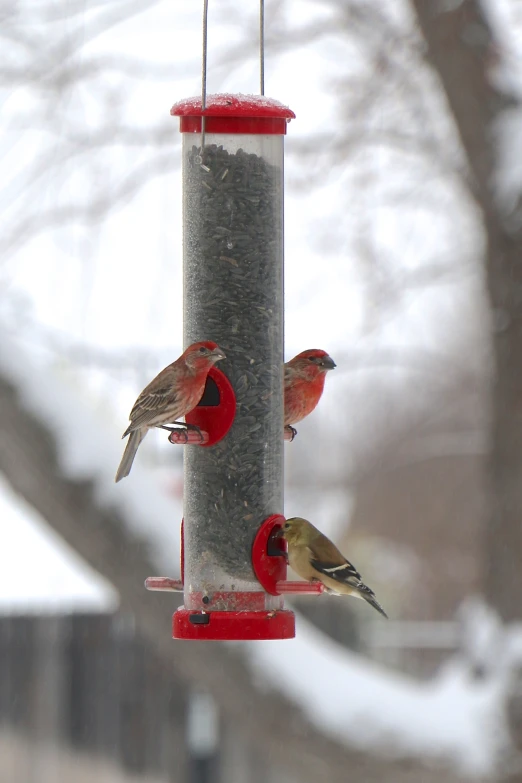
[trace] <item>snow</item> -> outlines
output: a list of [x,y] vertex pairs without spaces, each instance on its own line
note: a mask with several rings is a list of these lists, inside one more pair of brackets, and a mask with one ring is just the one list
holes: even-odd
[[497,677],[483,681],[472,680],[464,661],[457,659],[447,664],[435,679],[427,683],[416,682],[404,676],[385,670],[339,646],[312,626],[303,617],[297,616],[296,638],[283,643],[268,641],[243,644],[253,668],[267,685],[278,688],[300,705],[314,724],[337,740],[390,757],[415,755],[440,762],[450,762],[466,774],[481,775],[491,772],[496,754],[505,740],[500,714],[502,683]]
[[114,484],[114,476],[124,447],[116,429],[105,426],[82,398],[81,388],[69,386],[47,363],[40,361],[12,337],[2,332],[1,339],[0,372],[18,388],[22,406],[55,434],[59,463],[65,477],[77,480],[92,480],[97,502],[103,507],[116,508],[133,536],[147,542],[153,559],[166,575],[176,578],[180,572],[179,526],[182,518],[182,505],[179,499],[168,496],[159,484],[152,471],[142,466],[138,454],[130,477],[118,484]]
[[[224,113],[239,116],[243,115],[244,111],[239,115],[235,114],[240,109],[244,109],[245,103],[250,110],[253,106],[270,110],[277,109],[279,110],[284,109],[290,112],[289,107],[277,100],[266,96],[257,94],[231,93],[206,94],[205,106],[207,111],[218,108],[222,109]],[[184,99],[174,104],[171,113],[177,115],[187,114],[191,110],[196,111],[201,109],[201,94]],[[272,116],[268,110],[265,115]]]
[[[389,755],[415,756],[453,763],[469,774],[486,774],[505,738],[499,708],[507,681],[505,675],[473,680],[464,661],[450,662],[433,682],[419,683],[383,669],[338,646],[299,616],[296,639],[283,642],[259,642],[241,645],[261,679],[294,699],[321,730],[350,745]],[[10,337],[4,336],[0,371],[16,384],[24,407],[55,433],[61,469],[72,479],[94,479],[99,503],[119,508],[132,533],[151,544],[157,563],[171,576],[178,574],[177,522],[181,517],[180,503],[164,495],[150,473],[137,462],[130,479],[115,487],[112,478],[121,453],[116,431],[104,426],[81,399],[77,389],[72,389],[45,364],[41,364]],[[8,510],[2,521],[8,542],[0,562],[0,593],[11,610],[25,606],[36,597],[35,610],[47,606],[71,609],[75,607],[112,608],[116,602],[113,589],[93,573],[49,531],[33,530],[35,514],[0,484]],[[522,649],[521,637],[514,635],[505,661],[519,660]],[[339,497],[330,522],[334,527],[343,505]],[[37,550],[26,546],[29,535],[40,537]],[[18,575],[22,574],[24,585],[19,590]]]
[[116,592],[110,583],[98,574],[71,549],[24,499],[13,492],[9,484],[0,474],[0,535],[3,545],[0,549],[0,609],[1,613],[12,612],[37,613],[85,611],[94,612],[112,611],[117,608],[119,600]]
[[460,608],[461,624],[462,650],[467,660],[479,671],[483,677],[496,678],[498,682],[503,684],[506,693],[517,693],[519,688],[513,689],[513,679],[519,680],[522,663],[522,623],[517,622],[505,627],[496,612],[476,596],[467,600]]

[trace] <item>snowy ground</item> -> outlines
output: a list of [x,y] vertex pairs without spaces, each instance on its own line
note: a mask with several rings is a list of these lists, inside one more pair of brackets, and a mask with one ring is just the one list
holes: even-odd
[[111,611],[118,606],[118,596],[113,587],[78,556],[23,499],[15,494],[0,473],[0,537],[3,543],[0,549],[0,609],[2,613],[98,611]]
[[505,741],[505,729],[499,707],[504,685],[501,678],[495,677],[481,682],[473,681],[466,666],[460,661],[451,662],[430,683],[420,683],[384,669],[338,646],[302,618],[297,618],[296,639],[285,642],[283,651],[280,642],[258,642],[245,645],[255,670],[262,674],[262,679],[279,688],[303,707],[311,721],[339,740],[392,757],[413,755],[433,760],[450,762],[466,774],[481,775],[490,773],[497,753]]
[[[138,457],[132,471],[132,480],[115,484],[114,477],[123,449],[122,442],[116,428],[93,411],[82,397],[82,390],[44,364],[3,333],[0,372],[20,390],[23,405],[53,431],[57,443],[59,460],[65,476],[74,479],[93,479],[99,504],[120,508],[122,517],[129,526],[132,535],[147,541],[154,560],[167,576],[179,577],[179,526],[182,516],[182,501],[171,491],[172,477],[163,486],[157,472],[141,464]],[[9,505],[9,496],[3,501]],[[22,513],[20,508],[12,513]],[[32,543],[26,539],[25,546]]]
[[[499,706],[506,686],[506,664],[482,681],[471,680],[468,666],[457,660],[447,665],[431,683],[420,683],[388,671],[343,649],[299,617],[296,639],[284,642],[263,642],[242,644],[259,681],[281,689],[302,706],[314,723],[343,742],[387,755],[411,755],[452,763],[471,775],[487,774],[505,737]],[[33,382],[36,368],[30,356],[5,339],[0,369],[19,388],[24,406],[55,432],[63,472],[69,476],[95,479],[100,503],[119,506],[131,533],[150,542],[158,563],[164,565],[165,573],[175,576],[172,565],[178,561],[177,538],[169,522],[180,518],[179,500],[164,495],[153,472],[137,467],[123,489],[112,482],[120,446],[114,432],[91,412],[49,368],[38,367],[38,389]],[[0,552],[0,606],[3,611],[109,611],[117,607],[117,595],[110,585],[77,557],[20,498],[15,497],[6,482],[0,482],[0,524],[3,540],[7,542]],[[500,641],[503,629],[486,615],[470,625],[468,645],[487,660]],[[511,645],[503,646],[515,661],[522,651],[519,636],[515,634]],[[77,431],[90,433],[79,445]]]

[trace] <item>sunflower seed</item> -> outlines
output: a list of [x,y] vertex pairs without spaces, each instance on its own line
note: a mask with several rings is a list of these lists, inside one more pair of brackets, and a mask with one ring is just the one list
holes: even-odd
[[[283,395],[282,391],[283,337],[282,277],[282,170],[262,157],[239,150],[232,154],[221,146],[209,145],[202,151],[194,146],[184,152],[185,220],[184,246],[185,344],[203,340],[215,340],[228,357],[218,365],[235,388],[237,408],[235,420],[228,436],[210,448],[185,448],[185,581],[194,592],[202,590],[203,583],[215,590],[260,590],[252,570],[251,551],[254,535],[265,518],[283,509]],[[233,247],[235,259],[228,254]]]

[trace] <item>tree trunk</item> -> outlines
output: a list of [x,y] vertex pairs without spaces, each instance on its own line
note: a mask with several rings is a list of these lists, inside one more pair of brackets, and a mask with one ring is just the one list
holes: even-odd
[[[491,392],[491,437],[488,476],[490,499],[486,514],[486,527],[484,539],[484,587],[486,596],[506,622],[522,618],[522,523],[522,249],[521,232],[507,229],[507,215],[502,214],[494,195],[495,168],[494,123],[506,105],[506,97],[495,90],[489,80],[488,72],[495,49],[492,33],[479,1],[466,0],[453,10],[441,13],[434,13],[435,4],[429,0],[412,0],[428,45],[429,57],[439,76],[463,146],[468,159],[471,178],[471,191],[482,213],[486,244],[486,276],[492,314],[492,342],[495,369]],[[516,222],[510,215],[510,226]]]
[[[490,25],[479,0],[465,0],[446,12],[434,12],[440,5],[428,0],[412,0],[428,49],[429,59],[438,73],[469,164],[472,194],[483,216],[486,252],[486,279],[492,314],[492,341],[494,369],[491,387],[491,405],[490,448],[486,480],[488,502],[484,517],[484,593],[490,603],[506,622],[522,619],[522,282],[522,263],[521,198],[511,214],[506,214],[495,197],[495,123],[508,105],[515,106],[516,102],[496,89],[489,77],[489,70],[498,52]],[[518,749],[522,749],[522,710],[516,707],[514,694],[508,706],[513,740]],[[510,780],[522,781],[522,773],[517,772]]]

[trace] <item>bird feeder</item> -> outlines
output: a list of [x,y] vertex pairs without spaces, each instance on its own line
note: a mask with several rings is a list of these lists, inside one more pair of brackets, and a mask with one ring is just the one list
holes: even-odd
[[225,351],[226,359],[210,372],[200,404],[185,418],[191,429],[170,434],[171,442],[186,445],[184,456],[184,519],[181,529],[181,581],[151,576],[145,583],[149,590],[184,591],[184,604],[173,616],[173,638],[196,640],[247,640],[292,638],[295,634],[294,614],[284,608],[283,593],[321,593],[322,585],[286,582],[285,542],[277,535],[283,524],[283,447],[284,443],[283,350],[283,147],[288,122],[296,115],[284,105],[264,96],[264,2],[260,0],[260,96],[206,94],[206,50],[208,1],[204,0],[202,95],[176,103],[170,113],[180,118],[182,141],[184,303],[184,346],[203,340],[213,340]]
[[[173,637],[178,639],[241,640],[292,638],[295,633],[293,612],[285,610],[282,595],[288,592],[320,593],[323,586],[286,582],[286,561],[283,540],[275,536],[284,523],[283,503],[283,143],[288,121],[295,115],[279,102],[258,96],[208,95],[204,111],[200,99],[185,100],[175,105],[170,113],[180,118],[183,164],[184,344],[211,338],[226,352],[223,371],[212,368],[202,401],[185,420],[202,431],[191,431],[184,457],[184,522],[182,526],[182,581],[151,577],[145,583],[150,590],[184,591],[184,605],[173,616]],[[184,442],[177,433],[172,433],[171,442]],[[204,118],[204,144],[201,137]]]
[[[185,639],[254,639],[287,638],[294,636],[294,616],[283,608],[283,599],[264,590],[254,571],[251,548],[262,523],[282,513],[283,501],[283,140],[292,112],[280,103],[260,96],[208,95],[204,111],[200,99],[185,100],[175,105],[170,113],[181,118],[182,148],[184,280],[184,341],[186,345],[204,339],[214,339],[227,355],[222,370],[212,370],[208,398],[186,420],[209,434],[209,440],[185,451],[183,558],[184,607],[174,614],[173,637]],[[277,554],[279,580],[284,579],[286,566],[282,551]],[[230,425],[222,419],[234,408],[233,420],[225,438],[219,435]]]

